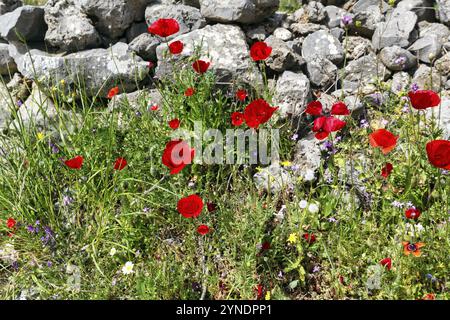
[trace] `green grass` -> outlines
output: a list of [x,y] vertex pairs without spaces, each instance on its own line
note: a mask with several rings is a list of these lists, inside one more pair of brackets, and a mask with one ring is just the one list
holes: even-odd
[[301,1],[299,0],[281,0],[280,2],[279,9],[280,11],[287,12],[289,13],[294,12],[300,8],[301,6]]
[[[433,292],[441,299],[448,299],[449,203],[448,177],[428,163],[424,149],[425,143],[442,135],[430,119],[425,121],[416,111],[403,113],[405,91],[394,95],[382,82],[378,86],[380,91],[389,93],[388,104],[367,109],[371,128],[360,128],[359,119],[347,118],[348,123],[335,146],[339,152],[323,160],[320,179],[314,183],[298,181],[293,189],[273,195],[256,190],[252,178],[259,166],[207,165],[191,164],[176,175],[168,175],[168,169],[161,164],[161,155],[172,131],[166,123],[175,116],[182,120],[181,128],[192,129],[194,121],[201,120],[208,126],[222,129],[231,128],[230,113],[246,106],[215,86],[215,78],[211,72],[199,77],[189,68],[177,67],[172,79],[156,84],[164,99],[158,112],[149,111],[148,97],[145,93],[139,98],[137,111],[126,100],[111,111],[105,98],[90,99],[81,87],[68,92],[63,83],[40,88],[52,97],[59,115],[50,128],[41,129],[32,122],[1,134],[2,152],[0,164],[0,248],[13,247],[17,255],[11,259],[0,261],[0,298],[13,299],[29,291],[29,298],[56,299],[240,299],[256,299],[258,284],[263,287],[263,297],[275,299],[416,299]],[[368,134],[381,125],[381,119],[387,120],[387,128],[400,137],[397,147],[386,156],[368,145]],[[175,209],[180,198],[195,193],[218,208],[212,212],[204,209],[198,219],[185,219]],[[281,127],[282,160],[293,160],[292,130],[272,119],[266,127]],[[357,169],[365,191],[373,197],[371,202],[363,202],[360,190],[345,182],[346,165]],[[410,202],[423,211],[418,222],[404,220],[404,209],[393,208],[392,201]],[[401,241],[420,241],[426,244],[421,257],[404,256]],[[85,162],[81,170],[70,170],[60,160],[83,154]],[[368,291],[367,282],[370,273],[380,273],[380,287]],[[394,171],[387,180],[380,176],[380,169],[386,161],[393,163]],[[112,170],[116,157],[125,157],[129,165],[122,171]],[[419,235],[411,236],[406,230],[406,223],[425,227]],[[195,232],[201,222],[211,227],[212,233],[202,237]],[[11,216],[19,222],[11,238],[5,222]],[[319,205],[318,213],[299,206],[301,199]],[[261,97],[270,98],[270,93],[265,89],[252,92],[248,101]],[[379,260],[392,257],[393,267],[389,272],[379,266]],[[120,271],[128,260],[134,263],[134,274],[126,275]],[[316,234],[317,240],[311,245],[301,238],[305,232]],[[196,95],[184,97],[185,88],[195,85]],[[35,226],[38,219],[40,228],[38,234],[27,231],[27,225]],[[274,219],[284,205],[284,219]],[[292,233],[298,238],[293,244],[287,240]],[[270,243],[270,250],[261,250],[262,243]],[[80,116],[64,116],[70,111]],[[52,232],[44,232],[44,226],[50,227]],[[357,160],[361,154],[367,161]],[[232,94],[238,86],[229,89]]]
[[47,2],[47,0],[25,0],[24,3],[26,5],[45,5]]

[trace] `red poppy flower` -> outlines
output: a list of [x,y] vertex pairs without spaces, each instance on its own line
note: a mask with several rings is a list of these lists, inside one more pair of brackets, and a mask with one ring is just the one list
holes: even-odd
[[243,101],[247,98],[247,94],[248,95],[246,91],[242,89],[241,89],[236,92],[236,98],[241,101]]
[[316,132],[315,137],[320,140],[322,140],[326,138],[332,132],[338,131],[345,127],[346,123],[346,122],[331,116],[329,117],[320,117],[315,119],[314,122],[312,130],[314,132]]
[[12,229],[14,228],[17,222],[16,221],[16,220],[11,217],[7,219],[7,228]]
[[169,18],[171,19],[159,19],[153,23],[148,27],[148,31],[149,33],[157,35],[161,37],[168,37],[179,32],[180,28],[178,22],[174,19]]
[[316,236],[314,234],[310,233],[304,233],[303,236],[302,236],[304,240],[305,240],[310,244],[314,243],[316,240]]
[[201,60],[196,60],[192,65],[193,69],[198,73],[201,74],[205,73],[208,69],[210,65],[210,62],[208,62]]
[[405,214],[406,218],[415,220],[419,218],[421,214],[420,210],[419,210],[415,208],[410,208],[405,211]]
[[188,97],[192,96],[195,92],[195,91],[194,89],[190,87],[191,88],[186,89],[186,90],[184,94],[187,98]]
[[169,120],[169,125],[171,129],[175,129],[174,130],[179,128],[180,122],[180,120],[176,118],[174,119],[170,121]]
[[271,247],[270,242],[266,241],[265,240],[262,244],[261,249],[263,251],[269,250]]
[[384,167],[383,167],[381,171],[381,175],[385,178],[387,178],[391,173],[393,169],[393,165],[390,163],[386,163]]
[[385,129],[378,129],[369,135],[370,146],[377,147],[381,148],[383,154],[386,154],[390,152],[396,145],[398,137],[393,135],[392,133]]
[[272,52],[272,48],[262,41],[260,41],[253,44],[250,49],[250,54],[251,58],[255,61],[259,61],[264,60],[268,58]]
[[316,116],[320,116],[322,113],[322,104],[321,102],[316,100],[309,103],[306,108],[305,113],[311,115]]
[[233,112],[231,116],[232,122],[232,123],[234,126],[238,126],[242,125],[242,124],[244,120],[244,114],[239,112]]
[[392,261],[391,258],[385,258],[380,261],[380,264],[388,270],[391,270],[392,265]]
[[154,105],[150,107],[150,110],[155,111],[156,111],[160,108],[156,105]]
[[256,289],[257,293],[257,299],[261,299],[263,296],[264,287],[260,284],[258,284]]
[[188,218],[195,218],[199,216],[203,208],[203,200],[198,195],[194,194],[183,198],[178,201],[177,205],[177,209],[178,211],[183,217]]
[[408,95],[410,99],[412,107],[419,110],[434,107],[439,105],[441,100],[438,94],[431,90],[418,90],[414,92],[413,91],[409,92]]
[[210,230],[208,226],[203,224],[201,225],[197,228],[197,232],[201,235],[205,235],[209,233]]
[[212,202],[208,202],[207,205],[208,212],[211,212],[209,213],[216,211],[217,207],[216,204],[215,204]]
[[116,170],[120,171],[124,169],[127,165],[127,160],[124,158],[120,157],[116,159],[114,167],[114,170]]
[[117,86],[115,87],[110,89],[107,96],[108,99],[111,99],[119,93],[119,87]]
[[193,159],[195,154],[195,150],[190,148],[186,141],[180,140],[173,140],[168,142],[162,156],[162,163],[170,169],[170,174],[176,174],[180,172],[186,165],[191,163]]
[[81,156],[77,156],[71,159],[67,160],[64,162],[66,166],[72,169],[77,169],[77,170],[81,169],[81,168],[83,164],[84,158]]
[[348,115],[351,113],[344,102],[338,102],[334,104],[333,103],[331,110],[331,114],[334,115]]
[[446,140],[433,140],[435,141],[428,142],[426,146],[426,150],[429,162],[434,166],[441,169],[450,170],[450,141]]
[[259,125],[265,123],[270,120],[273,114],[279,107],[272,107],[263,99],[257,99],[249,104],[246,108],[244,112],[244,119],[247,125],[252,128],[258,128]]
[[181,41],[175,41],[169,44],[169,51],[173,54],[179,54],[183,51],[184,45]]
[[415,257],[419,257],[421,254],[421,250],[420,250],[425,244],[420,242],[416,243],[404,242],[402,242],[402,244],[404,248],[403,253],[408,256],[409,255],[411,254],[415,256]]
[[426,294],[422,300],[435,300],[435,294],[431,293],[427,293],[429,294]]

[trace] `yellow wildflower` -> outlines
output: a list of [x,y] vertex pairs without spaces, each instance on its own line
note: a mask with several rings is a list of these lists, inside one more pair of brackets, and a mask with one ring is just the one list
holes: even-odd
[[265,300],[270,300],[271,299],[271,295],[270,291],[267,291],[265,296]]
[[37,139],[40,141],[44,139],[44,134],[42,132],[38,132],[40,133],[37,133]]
[[289,161],[285,161],[281,162],[281,165],[287,167],[293,166],[291,165],[293,164]]
[[298,239],[298,237],[296,233],[291,233],[289,236],[288,240],[286,240],[292,244],[296,243]]
[[357,27],[361,27],[362,24],[361,21],[357,20],[355,23],[356,28]]

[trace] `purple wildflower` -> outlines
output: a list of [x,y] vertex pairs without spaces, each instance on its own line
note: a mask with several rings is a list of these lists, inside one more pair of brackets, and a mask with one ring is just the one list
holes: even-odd
[[73,201],[73,198],[67,195],[64,195],[63,200],[63,206],[67,207],[68,206],[73,203],[74,199]]
[[12,264],[12,267],[14,271],[18,271],[19,269],[19,265],[18,261],[14,261]]
[[319,266],[318,265],[314,266],[314,267],[312,271],[314,273],[316,273],[320,271],[321,270]]
[[47,267],[49,267],[49,268],[53,266],[51,265],[53,265],[51,261],[47,261]]
[[407,60],[406,57],[402,56],[400,56],[396,58],[394,62],[394,63],[403,67],[405,64]]
[[298,134],[293,134],[295,135],[292,135],[291,139],[292,141],[296,141],[298,138]]
[[391,205],[396,208],[403,208],[404,204],[396,200],[392,202]]
[[20,107],[23,105],[23,104],[22,100],[19,99],[16,103],[17,106]]
[[362,119],[360,122],[360,127],[363,128],[368,128],[369,126],[369,124],[367,120],[366,119]]
[[352,16],[348,15],[344,15],[341,20],[343,25],[346,26],[347,26],[353,23],[353,19]]
[[411,91],[415,92],[419,90],[419,85],[418,87],[417,83],[413,83],[411,86]]

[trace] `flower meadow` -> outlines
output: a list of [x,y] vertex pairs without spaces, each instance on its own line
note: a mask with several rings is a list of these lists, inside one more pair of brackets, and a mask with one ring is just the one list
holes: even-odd
[[[64,118],[44,128],[37,124],[21,125],[18,134],[1,134],[0,181],[0,296],[4,299],[321,299],[449,299],[450,218],[449,197],[450,143],[436,124],[441,100],[439,92],[413,87],[393,94],[380,79],[376,90],[389,96],[382,104],[368,106],[363,114],[356,114],[342,101],[336,101],[329,109],[320,102],[320,94],[308,104],[299,119],[280,117],[278,107],[273,104],[269,75],[265,73],[265,61],[272,55],[272,48],[263,41],[256,41],[248,52],[255,66],[264,73],[263,85],[253,87],[236,81],[225,87],[218,84],[212,68],[215,62],[200,58],[201,52],[179,60],[171,59],[183,52],[185,43],[167,41],[166,57],[174,66],[170,79],[148,79],[163,97],[160,105],[152,104],[145,94],[139,97],[137,109],[126,99],[119,99],[124,91],[120,83],[110,88],[107,96],[90,98],[79,88],[68,94],[63,80],[48,90],[58,110],[68,109],[80,111],[80,117]],[[280,166],[291,172],[298,170],[294,163],[295,144],[311,133],[321,151],[321,165],[317,173],[309,173],[275,193],[255,187],[253,176],[265,166],[254,164],[216,164],[196,163],[195,156],[202,156],[189,139],[172,138],[177,129],[194,130],[194,121],[201,121],[204,129],[241,129],[256,132],[265,128],[277,128],[280,133]],[[180,32],[177,20],[161,18],[148,27],[148,32],[165,39]],[[153,75],[155,63],[148,62]]]

